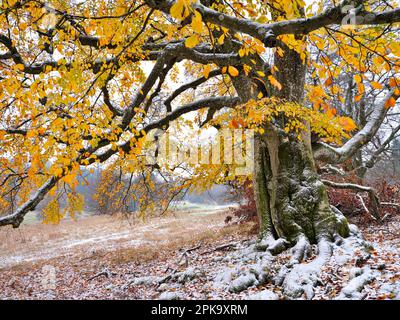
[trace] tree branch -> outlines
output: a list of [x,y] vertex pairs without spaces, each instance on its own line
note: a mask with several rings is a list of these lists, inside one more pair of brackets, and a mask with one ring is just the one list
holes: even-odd
[[336,164],[341,163],[352,157],[357,151],[368,143],[376,134],[384,120],[387,114],[388,110],[387,104],[390,98],[396,100],[400,97],[393,94],[396,90],[392,89],[381,102],[376,105],[371,115],[369,120],[363,128],[358,132],[342,146],[338,148],[335,148],[325,144],[319,143],[314,150],[314,159],[320,160]]
[[[363,4],[365,0],[344,0],[339,5],[329,8],[320,14],[309,18],[305,18],[281,21],[268,24],[259,23],[248,19],[243,19],[216,11],[205,6],[198,2],[192,3],[192,8],[199,11],[201,13],[203,21],[208,22],[234,30],[245,33],[254,37],[263,42],[265,46],[270,47],[275,46],[277,36],[285,34],[307,34],[322,27],[330,25],[340,24],[350,14],[345,10],[346,6],[355,4],[357,7]],[[394,23],[400,21],[400,8],[377,14],[365,11],[358,11],[359,16],[367,16],[369,19],[356,19],[356,25],[373,25]],[[164,13],[169,14],[171,8],[175,1],[167,0],[145,0],[148,6],[157,10],[163,11]]]
[[37,205],[42,201],[45,196],[56,184],[61,178],[53,176],[47,180],[31,198],[16,209],[12,214],[0,217],[0,226],[11,225],[15,228],[18,228],[22,222],[26,214],[30,211],[34,210]]
[[[367,192],[369,196],[371,209],[371,214],[376,221],[381,221],[381,218],[379,213],[380,209],[380,201],[375,189],[370,187],[355,184],[349,183],[341,183],[335,182],[328,180],[321,180],[325,185],[333,188],[340,189],[347,189],[352,190],[358,192]],[[370,213],[369,209],[367,212]],[[363,205],[365,206],[364,202]]]

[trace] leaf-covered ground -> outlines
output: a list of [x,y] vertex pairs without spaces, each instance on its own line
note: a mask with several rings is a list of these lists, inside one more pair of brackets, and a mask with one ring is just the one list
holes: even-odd
[[[91,217],[78,222],[64,222],[58,226],[29,225],[17,230],[0,230],[1,247],[0,260],[0,299],[156,299],[160,298],[213,299],[245,299],[261,291],[267,299],[285,299],[279,287],[268,281],[263,285],[253,286],[239,293],[231,292],[215,279],[224,275],[223,271],[238,267],[234,255],[254,242],[255,236],[251,234],[252,224],[230,225],[224,225],[225,211],[198,211],[189,213],[181,213],[163,218],[154,218],[149,221],[130,224],[125,220],[107,217]],[[328,263],[324,268],[315,291],[314,299],[328,299],[337,298],[350,281],[366,270],[373,276],[354,298],[363,299],[400,299],[400,216],[390,218],[384,225],[371,225],[362,229],[364,237],[373,245],[368,254],[357,251],[342,264]],[[275,270],[286,263],[290,257],[288,252],[275,259],[269,267],[272,280]]]

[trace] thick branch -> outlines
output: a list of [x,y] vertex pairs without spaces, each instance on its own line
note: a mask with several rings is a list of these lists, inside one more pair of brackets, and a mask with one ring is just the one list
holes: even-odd
[[204,83],[209,79],[213,77],[217,76],[221,74],[221,70],[214,70],[209,73],[209,74],[207,78],[206,77],[202,77],[190,82],[183,85],[177,89],[165,100],[164,104],[167,108],[167,111],[170,112],[171,110],[171,102],[178,96],[182,93],[189,89],[194,89],[198,87],[200,85]]
[[371,115],[369,120],[363,128],[358,132],[342,146],[338,148],[335,148],[325,144],[319,144],[314,151],[314,156],[316,159],[332,163],[341,163],[352,157],[357,151],[371,141],[371,140],[376,134],[384,120],[387,114],[388,110],[387,104],[390,98],[396,100],[400,97],[394,95],[394,89],[392,89],[380,103],[376,105]]
[[4,216],[5,217],[0,217],[0,226],[11,225],[15,228],[19,227],[23,220],[25,215],[30,211],[34,209],[43,199],[48,192],[56,185],[60,178],[53,176],[45,182],[35,194],[27,201],[15,210],[12,214]]
[[[197,2],[192,5],[193,9],[198,10],[202,15],[203,21],[208,22],[234,30],[248,34],[260,40],[267,46],[275,46],[275,37],[284,34],[307,34],[322,27],[330,25],[341,24],[349,14],[344,7],[355,4],[357,6],[363,3],[363,0],[354,1],[344,0],[339,5],[330,8],[318,15],[309,18],[305,18],[282,21],[266,24],[256,22],[249,19],[243,19],[216,11],[205,6]],[[356,19],[355,23],[358,25],[371,25],[395,23],[400,21],[400,8],[386,12],[376,14],[364,11],[357,13],[362,16],[368,16],[368,19]],[[165,0],[145,0],[149,7],[162,11],[168,15],[171,8],[175,1]]]

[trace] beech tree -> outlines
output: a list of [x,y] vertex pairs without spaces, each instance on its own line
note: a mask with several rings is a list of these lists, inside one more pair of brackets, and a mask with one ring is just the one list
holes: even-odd
[[[324,246],[337,236],[349,236],[348,222],[340,212],[329,205],[325,186],[316,169],[315,160],[334,166],[351,158],[373,138],[400,96],[399,61],[400,54],[399,35],[400,9],[396,1],[363,0],[318,1],[311,7],[302,0],[252,1],[240,2],[228,0],[128,0],[75,2],[71,1],[2,0],[0,11],[0,115],[0,186],[2,213],[0,225],[19,227],[26,214],[33,209],[48,195],[54,196],[45,210],[50,218],[59,210],[57,195],[63,189],[68,195],[69,211],[74,212],[82,206],[83,199],[74,191],[81,168],[97,163],[117,161],[127,173],[161,170],[155,166],[150,168],[141,161],[141,152],[146,148],[145,137],[157,129],[166,129],[175,122],[189,121],[183,115],[196,111],[200,126],[256,129],[253,184],[261,226],[259,247],[277,253],[294,245],[296,260],[301,261],[312,242]],[[211,167],[192,177],[191,183],[213,182],[226,178],[229,165],[222,168]],[[344,110],[354,110],[360,100],[369,111],[359,128]],[[171,83],[183,72],[192,80],[172,90]],[[351,91],[340,85],[344,73],[351,82]],[[374,93],[375,99],[365,99],[366,91]],[[194,89],[199,95],[188,94]],[[144,64],[151,70],[147,73]]]

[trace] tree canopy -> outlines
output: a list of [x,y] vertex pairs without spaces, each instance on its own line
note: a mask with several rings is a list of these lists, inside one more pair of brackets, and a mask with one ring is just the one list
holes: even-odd
[[[285,119],[281,134],[298,134],[309,127],[320,140],[315,146],[315,158],[334,163],[343,162],[371,140],[400,95],[400,50],[399,33],[400,9],[397,1],[364,0],[322,1],[307,4],[302,0],[253,0],[242,2],[227,0],[141,0],[94,0],[84,1],[50,0],[2,0],[0,10],[0,213],[0,225],[19,226],[27,212],[34,209],[49,193],[53,198],[45,209],[50,221],[59,208],[57,195],[62,191],[68,195],[68,212],[73,213],[82,207],[83,199],[75,190],[81,169],[96,163],[118,163],[123,173],[148,174],[142,178],[150,184],[149,177],[154,170],[172,173],[173,167],[146,166],[141,155],[148,146],[146,138],[155,129],[168,129],[173,122],[185,126],[264,130],[261,124],[274,121],[283,115]],[[277,74],[280,70],[274,63],[273,55],[283,57],[291,51],[297,52],[307,68],[306,97],[303,105],[291,100],[291,88],[282,84]],[[202,167],[195,167],[189,183],[202,184],[228,178],[229,168]],[[252,86],[257,88],[257,96],[247,96],[238,92],[235,82],[244,77],[251,79]],[[364,123],[355,120],[353,111],[362,109],[372,105]],[[179,85],[179,78],[183,73],[187,82]],[[195,118],[183,116],[195,111]],[[179,188],[188,187],[184,182]]]

